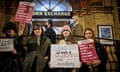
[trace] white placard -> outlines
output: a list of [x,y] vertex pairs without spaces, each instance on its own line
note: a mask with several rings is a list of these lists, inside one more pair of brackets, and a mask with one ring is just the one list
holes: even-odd
[[79,56],[78,45],[74,44],[70,45],[62,45],[52,44],[51,47],[51,52],[50,67],[53,68],[80,68],[81,67],[81,63],[79,59]]
[[0,39],[0,52],[3,52],[12,51],[14,47],[14,44],[13,39]]

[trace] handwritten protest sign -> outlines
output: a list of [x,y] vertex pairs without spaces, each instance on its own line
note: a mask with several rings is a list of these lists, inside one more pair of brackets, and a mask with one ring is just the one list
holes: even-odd
[[62,45],[52,44],[51,47],[51,52],[50,67],[53,68],[79,68],[81,65],[81,63],[79,59],[79,55],[78,46],[76,44],[70,45]]
[[80,56],[83,63],[90,62],[97,60],[98,60],[98,55],[97,55],[94,43],[93,39],[88,39],[84,40],[78,41],[78,45],[80,52]]
[[26,23],[30,23],[32,19],[32,15],[34,10],[34,5],[36,4],[29,2],[21,1],[20,3],[19,1],[19,5],[18,8],[16,12],[16,14],[14,18],[14,21],[17,22]]
[[14,39],[0,39],[0,52],[3,52],[12,51],[14,47],[13,40]]

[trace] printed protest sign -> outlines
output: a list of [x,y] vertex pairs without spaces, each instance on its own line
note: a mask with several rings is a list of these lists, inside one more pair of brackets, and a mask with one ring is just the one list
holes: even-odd
[[78,45],[80,53],[80,57],[83,63],[90,62],[97,60],[98,60],[98,55],[97,55],[94,43],[94,40],[92,39],[88,39],[84,40],[78,41]]
[[25,23],[30,23],[32,19],[32,15],[34,10],[34,5],[36,4],[29,2],[28,2],[23,1],[19,2],[19,5],[17,9],[16,14],[14,18],[15,23],[16,22]]
[[62,45],[52,44],[51,47],[51,52],[50,67],[53,68],[79,68],[81,65],[79,58],[79,54],[78,47],[76,44],[70,45]]
[[13,39],[0,39],[0,52],[3,52],[12,51],[14,47],[14,44]]

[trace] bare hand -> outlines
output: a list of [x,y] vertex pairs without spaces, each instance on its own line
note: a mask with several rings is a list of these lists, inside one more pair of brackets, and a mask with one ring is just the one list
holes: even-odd
[[15,48],[12,50],[13,55],[14,54],[17,54],[17,52]]

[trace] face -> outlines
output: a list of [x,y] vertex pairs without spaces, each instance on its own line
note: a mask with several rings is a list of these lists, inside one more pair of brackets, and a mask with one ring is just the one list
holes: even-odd
[[14,30],[12,29],[8,30],[7,32],[10,37],[14,37],[16,34]]
[[49,24],[48,23],[47,21],[44,25],[46,29],[47,28]]
[[74,23],[77,21],[77,17],[75,16],[73,16],[72,19]]
[[70,25],[74,24],[74,20],[72,18],[69,23],[70,23]]
[[34,29],[34,35],[38,37],[41,36],[42,31],[41,27],[39,27],[35,26]]
[[64,30],[63,32],[63,36],[66,37],[68,37],[70,35],[70,31],[68,30]]
[[86,30],[85,34],[85,38],[88,39],[89,39],[93,38],[93,34],[92,31],[88,30]]

